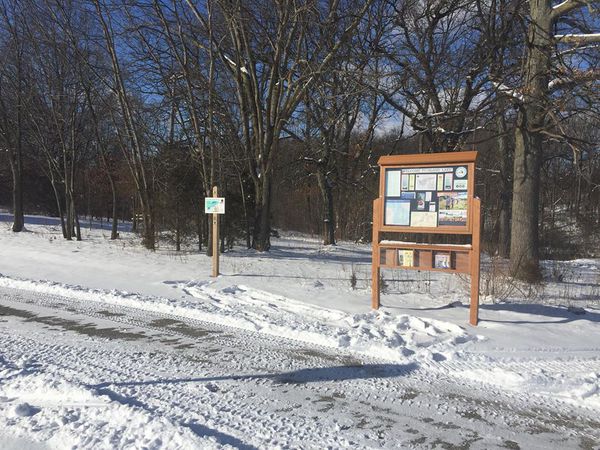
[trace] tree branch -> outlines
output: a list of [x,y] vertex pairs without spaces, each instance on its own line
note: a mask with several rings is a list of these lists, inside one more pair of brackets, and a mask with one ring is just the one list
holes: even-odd
[[566,0],[556,5],[552,9],[551,18],[553,21],[575,9],[580,8],[587,5],[591,5],[593,2],[593,0]]
[[556,35],[553,37],[561,43],[566,43],[583,44],[600,42],[600,33],[592,33],[590,34],[572,34]]

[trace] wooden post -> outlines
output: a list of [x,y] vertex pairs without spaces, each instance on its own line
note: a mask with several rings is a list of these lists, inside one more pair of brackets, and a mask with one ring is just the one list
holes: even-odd
[[372,309],[379,309],[380,305],[380,257],[379,234],[379,217],[381,204],[381,200],[378,198],[373,201],[373,211],[372,234]]
[[471,284],[470,307],[470,323],[475,326],[478,324],[479,300],[480,270],[480,242],[481,220],[481,200],[478,198],[473,198],[472,218],[473,222],[471,261]]
[[[216,278],[219,274],[219,214],[213,213],[212,222],[212,272],[211,276]],[[216,186],[214,186],[212,191],[213,197],[218,197],[218,191]]]

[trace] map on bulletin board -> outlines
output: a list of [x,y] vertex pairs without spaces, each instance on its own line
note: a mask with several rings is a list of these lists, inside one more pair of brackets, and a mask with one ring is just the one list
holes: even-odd
[[463,227],[467,225],[469,176],[467,165],[453,165],[451,166],[426,167],[392,168],[385,169],[384,205],[384,224],[389,226],[420,227],[456,226]]

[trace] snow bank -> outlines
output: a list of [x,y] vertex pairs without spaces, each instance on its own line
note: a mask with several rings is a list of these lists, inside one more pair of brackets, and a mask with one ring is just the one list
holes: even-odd
[[600,409],[600,373],[576,374],[571,373],[551,374],[542,369],[535,369],[530,372],[511,370],[507,368],[496,367],[489,369],[472,369],[461,371],[458,375],[470,380],[493,385],[517,392],[525,392],[547,398],[556,398],[570,403],[595,409]]
[[173,286],[182,289],[188,296],[177,299],[145,296],[117,291],[104,291],[47,281],[34,281],[7,277],[0,274],[0,286],[63,296],[75,299],[105,303],[174,315],[300,341],[332,348],[338,348],[393,361],[404,361],[415,358],[436,360],[452,358],[458,347],[483,338],[468,333],[458,325],[437,320],[420,318],[408,315],[394,315],[381,311],[353,315],[344,312],[311,305],[242,285],[235,285],[220,289],[213,289],[210,282],[172,282]]
[[35,443],[43,443],[50,448],[111,449],[115,448],[150,449],[178,449],[221,448],[213,438],[199,437],[185,427],[172,423],[160,416],[145,410],[139,406],[127,404],[126,400],[119,402],[86,387],[68,382],[58,374],[41,372],[33,360],[10,362],[0,357],[0,448],[17,440],[21,446],[34,447]]

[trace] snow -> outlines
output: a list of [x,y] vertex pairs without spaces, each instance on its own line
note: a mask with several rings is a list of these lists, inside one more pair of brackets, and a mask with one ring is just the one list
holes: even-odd
[[495,82],[497,81],[492,81],[493,87],[500,93],[510,97],[520,102],[524,102],[524,97],[522,93],[519,92],[515,89],[509,87],[503,83]]
[[561,9],[566,5],[572,2],[572,0],[566,0],[558,4],[553,6],[552,9],[556,10],[560,10]]
[[[163,244],[153,253],[140,247],[137,236],[121,230],[121,240],[109,241],[110,230],[85,228],[83,242],[62,240],[58,224],[27,224],[28,232],[16,234],[0,222],[0,289],[68,299],[69,307],[113,311],[117,314],[132,311],[180,320],[197,321],[267,337],[279,343],[288,340],[349,355],[412,368],[421,382],[448,379],[451,385],[470,385],[475,391],[496,393],[501,398],[519,398],[593,417],[600,411],[600,260],[584,259],[560,263],[562,282],[549,280],[540,290],[529,294],[517,286],[501,301],[490,296],[482,298],[480,326],[468,326],[468,283],[458,275],[384,270],[388,285],[380,311],[370,311],[370,246],[346,243],[324,248],[317,240],[292,234],[273,240],[273,251],[264,254],[237,248],[221,257],[222,276],[209,278],[211,259],[190,250],[178,253]],[[86,382],[76,376],[65,376],[66,366],[75,373],[87,371],[81,358],[88,353],[68,353],[74,341],[67,338],[64,347],[49,343],[47,348],[40,344],[53,331],[35,330],[39,337],[34,346],[27,337],[32,325],[0,322],[0,326],[11,326],[17,337],[0,334],[0,447],[33,448],[78,446],[86,448],[198,448],[236,446],[236,441],[218,439],[219,434],[197,434],[181,424],[180,413],[164,416],[95,387],[92,370]],[[121,361],[130,378],[145,379],[134,359]],[[26,352],[16,357],[21,347],[46,349],[38,355],[43,364]],[[220,395],[220,384],[205,383],[203,395]],[[322,429],[307,429],[306,439],[326,438]],[[110,358],[109,342],[101,345],[101,358]],[[266,427],[264,441],[273,444],[272,428]],[[218,416],[226,405],[207,404]],[[46,362],[66,357],[68,366]],[[349,285],[352,273],[358,278],[355,290]],[[240,422],[218,425],[240,429]],[[551,272],[557,263],[545,263],[545,270]],[[167,366],[157,361],[157,370],[168,371]],[[493,263],[484,256],[483,268]]]
[[[420,245],[420,243],[407,241],[387,240],[381,240],[380,243],[382,245]],[[473,246],[470,244],[443,244],[444,247],[449,247],[462,248],[469,249]]]
[[199,439],[190,432],[167,421],[111,400],[106,396],[56,378],[53,374],[24,373],[25,369],[18,369],[5,363],[0,365],[0,402],[5,405],[0,412],[0,431],[8,429],[16,433],[16,437],[24,439],[31,436],[36,436],[36,440],[45,442],[49,448],[126,448],[130,442],[135,442],[138,448],[154,449],[159,448],[185,449],[206,448],[216,448],[214,441],[207,439]]
[[575,34],[571,33],[572,34],[565,34],[555,35],[554,38],[560,41],[560,40],[568,42],[600,42],[600,33]]
[[408,355],[418,353],[420,357],[431,357],[435,353],[452,351],[456,346],[479,338],[466,332],[457,325],[432,319],[424,319],[406,315],[393,316],[389,312],[379,311],[351,315],[341,311],[312,306],[256,289],[235,285],[219,290],[210,287],[210,282],[173,283],[172,287],[180,289],[192,298],[175,299],[147,297],[125,292],[90,289],[53,282],[15,279],[0,275],[0,286],[10,288],[50,294],[113,305],[122,306],[184,317],[324,346],[332,348],[348,348],[356,352],[393,361],[404,361]]

